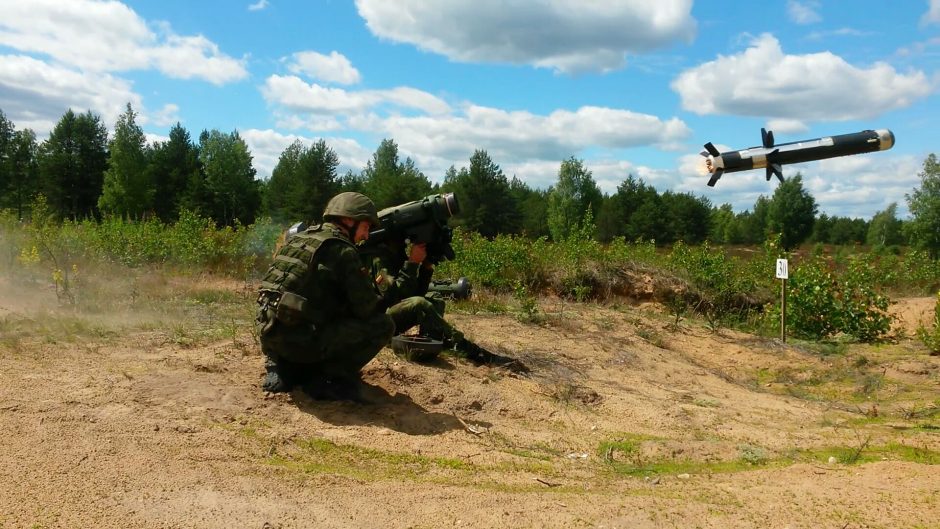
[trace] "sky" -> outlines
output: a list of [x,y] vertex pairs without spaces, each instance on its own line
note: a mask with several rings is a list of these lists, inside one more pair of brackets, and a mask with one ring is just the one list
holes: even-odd
[[896,201],[902,218],[907,215],[906,194],[919,185],[923,160],[940,149],[940,0],[784,0],[764,2],[669,0],[215,0],[192,1],[0,0],[0,108],[17,129],[32,128],[42,140],[68,109],[97,113],[110,130],[129,102],[150,141],[164,141],[177,121],[196,139],[203,130],[237,131],[249,146],[259,178],[268,178],[283,150],[297,139],[308,145],[323,138],[340,158],[339,173],[362,170],[383,138],[391,138],[432,182],[441,182],[448,167],[465,168],[473,151],[483,148],[505,173],[541,190],[554,184],[562,159],[582,159],[603,192],[612,193],[631,174],[662,191],[689,192],[743,212],[759,197],[772,195],[778,181],[766,182],[763,170],[725,174],[714,188],[708,188],[701,145],[712,141],[721,151],[760,146],[760,127],[772,129],[778,143],[884,128],[894,132],[897,144],[889,151],[784,166],[785,177],[802,172],[805,187],[815,198],[822,214],[868,218]]

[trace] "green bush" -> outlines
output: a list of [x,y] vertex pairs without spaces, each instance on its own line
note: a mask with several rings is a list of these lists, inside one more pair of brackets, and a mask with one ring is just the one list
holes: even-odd
[[880,272],[875,268],[870,266],[868,260],[863,258],[851,259],[847,268],[839,280],[840,293],[838,318],[839,330],[864,342],[873,342],[881,340],[889,333],[892,319],[888,313],[889,299],[877,291],[876,286]]
[[836,297],[836,281],[825,260],[820,257],[814,257],[796,266],[789,275],[787,294],[787,328],[796,336],[811,339],[820,339],[832,335],[838,327],[838,303]]
[[787,326],[794,335],[804,338],[818,340],[841,332],[863,342],[874,342],[883,339],[890,331],[891,319],[887,312],[889,298],[878,291],[875,279],[877,272],[865,258],[848,257],[845,270],[839,276],[824,257],[817,255],[799,263],[792,271],[788,283]]
[[933,320],[930,324],[929,328],[921,323],[917,330],[917,335],[929,350],[933,354],[940,354],[940,291],[938,291],[935,304]]
[[252,226],[216,227],[212,220],[184,211],[177,222],[169,225],[155,219],[133,221],[118,217],[108,217],[98,221],[93,220],[56,222],[47,212],[44,202],[41,198],[33,207],[33,217],[26,223],[18,223],[8,214],[0,215],[0,232],[3,236],[2,259],[13,265],[15,261],[47,261],[54,270],[67,271],[78,261],[105,261],[132,267],[147,265],[170,265],[186,270],[200,271],[209,270],[241,276],[252,271],[260,264],[268,265],[278,236],[283,230],[268,219],[262,219]]

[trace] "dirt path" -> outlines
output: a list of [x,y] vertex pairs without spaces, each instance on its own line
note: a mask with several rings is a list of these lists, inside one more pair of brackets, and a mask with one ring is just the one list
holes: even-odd
[[[927,356],[915,343],[853,348],[831,357],[800,344],[786,345],[726,330],[716,334],[691,321],[672,328],[667,319],[646,308],[543,303],[543,325],[522,324],[511,315],[457,314],[448,317],[482,344],[523,361],[532,371],[523,375],[445,357],[430,367],[403,362],[386,349],[364,371],[371,404],[312,402],[302,392],[268,397],[259,390],[262,360],[244,322],[232,321],[230,333],[191,339],[179,322],[143,328],[16,305],[6,296],[0,313],[0,528],[314,527],[939,527],[940,491],[938,415],[933,412],[940,386],[940,358]],[[880,384],[869,392],[864,377],[880,375]],[[822,384],[807,382],[843,369]]]

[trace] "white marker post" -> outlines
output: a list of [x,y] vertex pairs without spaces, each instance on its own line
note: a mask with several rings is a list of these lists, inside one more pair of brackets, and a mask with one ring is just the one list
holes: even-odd
[[781,287],[781,338],[782,342],[786,343],[786,284],[788,277],[788,259],[776,259],[776,278],[781,279],[782,280]]

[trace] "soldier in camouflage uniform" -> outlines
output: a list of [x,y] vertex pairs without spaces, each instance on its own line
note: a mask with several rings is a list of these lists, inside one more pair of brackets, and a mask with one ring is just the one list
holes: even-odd
[[[258,301],[259,307],[256,321],[263,351],[267,358],[263,389],[272,392],[288,391],[299,384],[314,398],[358,400],[359,372],[389,341],[396,328],[394,318],[385,312],[390,302],[378,289],[369,272],[362,264],[356,244],[368,238],[369,230],[379,225],[377,211],[372,201],[360,193],[342,193],[330,200],[324,211],[323,222],[294,235],[277,251],[274,261],[263,279]],[[413,245],[408,263],[394,279],[396,291],[414,290],[418,269],[426,254],[425,245]]]
[[[427,291],[434,265],[426,262],[418,264],[406,260],[404,265],[390,270],[389,263],[395,258],[388,254],[380,253],[365,263],[370,266],[377,288],[390,303],[394,303],[386,312],[392,317],[398,332],[403,332],[415,326],[419,326],[419,334],[443,341],[446,349],[456,349],[459,345],[469,358],[479,348],[464,338],[463,334],[444,319],[445,301],[439,293]],[[407,359],[422,362],[432,361],[437,355],[429,355],[425,353],[423,357],[414,356]],[[401,277],[417,277],[416,281],[400,281]]]

